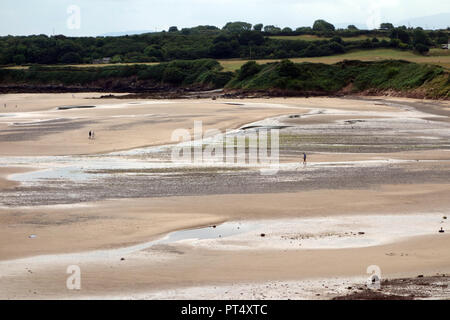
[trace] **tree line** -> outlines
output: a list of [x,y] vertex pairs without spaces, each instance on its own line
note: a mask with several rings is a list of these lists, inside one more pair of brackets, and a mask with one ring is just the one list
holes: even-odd
[[[448,30],[428,31],[418,28],[395,27],[388,23],[383,23],[378,30],[360,30],[352,25],[345,29],[336,29],[332,24],[322,20],[317,20],[312,27],[301,27],[294,30],[290,28],[280,28],[272,25],[252,24],[244,22],[230,22],[220,29],[214,26],[202,26],[179,29],[175,25],[165,32],[117,37],[68,37],[61,35],[51,36],[41,35],[0,37],[0,65],[45,64],[69,64],[92,63],[107,56],[112,63],[165,62],[175,60],[191,60],[207,58],[220,59],[238,58],[249,59],[279,59],[297,57],[313,57],[344,53],[356,49],[385,48],[397,48],[407,50],[414,50],[422,54],[427,52],[429,48],[447,42],[448,38]],[[294,36],[296,35],[313,35],[324,38],[318,41],[292,40],[274,38],[270,36]],[[362,36],[368,36],[366,40],[343,41],[343,38]]]

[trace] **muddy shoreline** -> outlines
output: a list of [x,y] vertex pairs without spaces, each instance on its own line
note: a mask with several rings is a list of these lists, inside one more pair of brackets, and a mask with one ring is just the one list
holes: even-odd
[[317,170],[306,168],[283,170],[273,177],[262,176],[258,170],[218,172],[202,172],[162,174],[156,173],[112,174],[87,181],[74,181],[62,179],[43,179],[35,186],[22,185],[9,190],[4,190],[0,195],[0,204],[10,207],[67,204],[115,199],[159,198],[164,197],[236,194],[250,194],[294,192],[328,189],[332,190],[373,189],[385,184],[446,184],[450,179],[450,164],[424,163],[404,165],[400,164],[393,164],[386,166],[347,168],[339,166],[324,168]]
[[[160,87],[119,86],[113,87],[83,86],[39,85],[26,85],[14,85],[0,86],[0,94],[33,93],[67,93],[106,92],[111,94],[102,96],[101,99],[198,99],[241,99],[264,98],[287,98],[330,97],[330,98],[355,96],[360,97],[370,96],[375,97],[397,97],[419,99],[427,99],[437,101],[441,100],[446,101],[450,100],[450,97],[446,97],[436,98],[427,96],[426,92],[411,91],[381,90],[370,89],[358,92],[350,92],[343,90],[332,92],[327,91],[289,90],[272,88],[267,90],[229,89],[222,88],[218,89],[205,88],[173,87],[166,86]],[[129,94],[116,96],[114,93],[127,93]]]
[[371,290],[361,286],[355,287],[348,287],[349,294],[335,297],[332,300],[411,300],[434,299],[446,299],[450,293],[450,277],[445,274],[430,276],[419,275],[415,278],[398,278],[381,280],[381,288],[377,290]]
[[[64,95],[57,99],[43,95],[3,96],[7,105],[0,121],[0,143],[5,153],[0,159],[4,181],[12,186],[0,191],[0,245],[1,292],[0,299],[47,299],[103,297],[134,299],[195,297],[199,299],[228,298],[330,299],[360,293],[351,299],[372,298],[364,290],[367,266],[376,264],[383,270],[383,279],[408,279],[421,275],[449,274],[448,194],[450,177],[448,103],[415,100],[362,98],[340,99],[314,98],[309,99],[211,100],[222,91],[209,91],[209,100],[163,101],[86,100],[95,95]],[[209,165],[196,166],[170,161],[173,145],[167,140],[174,128],[190,128],[193,120],[202,120],[213,128],[233,128],[232,134],[241,135],[265,128],[280,128],[280,171],[274,176],[262,176],[259,170],[267,165],[239,168],[219,161]],[[182,230],[204,227],[209,231],[221,232],[220,223],[247,221],[264,221],[261,228],[242,234],[197,240],[184,238],[150,247],[148,243],[170,234],[190,233]],[[449,298],[448,285],[438,280],[415,284],[418,298]],[[83,267],[83,291],[70,293],[65,289],[67,264]],[[411,299],[411,289],[404,294],[396,289],[400,284],[383,282],[381,294]],[[88,139],[87,134],[92,128],[96,133],[96,140]],[[304,150],[308,153],[308,164],[301,163]],[[28,168],[34,172],[17,172],[14,168]],[[252,223],[234,226],[245,229]]]

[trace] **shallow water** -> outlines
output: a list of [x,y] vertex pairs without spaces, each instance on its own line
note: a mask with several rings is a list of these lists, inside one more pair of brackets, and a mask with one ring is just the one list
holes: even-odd
[[254,230],[261,226],[261,223],[238,222],[227,222],[216,226],[212,226],[204,228],[192,229],[183,230],[170,233],[165,237],[161,239],[154,242],[154,244],[168,244],[185,240],[197,240],[214,239],[218,239],[232,236],[240,234]]
[[259,223],[237,222],[227,222],[215,227],[211,226],[193,229],[186,229],[169,233],[165,237],[155,240],[129,247],[127,247],[109,251],[97,251],[97,254],[116,255],[124,255],[148,249],[158,245],[165,245],[184,242],[182,241],[213,240],[222,239],[233,236],[246,233],[256,229],[261,226]]
[[161,238],[151,241],[132,246],[115,249],[105,250],[98,250],[71,254],[45,255],[28,258],[24,258],[8,261],[0,261],[0,265],[14,262],[19,263],[25,261],[37,263],[46,263],[50,261],[70,261],[73,263],[78,260],[89,259],[116,259],[131,254],[146,250],[158,245],[165,245],[179,243],[191,240],[207,240],[222,239],[241,234],[244,234],[260,227],[260,223],[234,222],[226,222],[215,227],[211,226],[200,228],[188,229],[172,232]]

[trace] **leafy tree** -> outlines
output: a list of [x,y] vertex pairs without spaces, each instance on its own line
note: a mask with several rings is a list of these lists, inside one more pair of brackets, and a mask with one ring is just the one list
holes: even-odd
[[161,50],[160,46],[156,45],[152,45],[145,48],[144,53],[147,57],[151,57],[162,58],[163,56],[163,54]]
[[191,34],[191,29],[189,28],[183,28],[181,31],[181,32],[183,35],[187,35]]
[[18,54],[13,57],[13,62],[18,65],[21,65],[25,63],[26,59],[24,55],[22,54]]
[[286,60],[282,60],[279,65],[279,72],[280,76],[285,77],[294,77],[298,76],[299,71],[297,68],[297,67],[292,61],[285,59]]
[[243,80],[252,76],[256,74],[261,70],[261,66],[256,63],[256,61],[249,61],[243,65],[239,71],[238,79],[241,80]]
[[171,26],[168,31],[169,32],[178,32],[178,30],[177,26]]
[[263,28],[263,24],[257,24],[253,26],[253,29],[256,31],[261,32]]
[[296,32],[305,33],[309,33],[313,31],[311,27],[300,27],[296,29]]
[[239,44],[244,45],[249,45],[250,43],[254,45],[262,45],[264,42],[264,37],[261,33],[252,31],[248,31],[246,32],[242,32],[238,37]]
[[394,25],[391,23],[381,23],[380,25],[380,29],[383,30],[390,30],[394,29]]
[[229,42],[221,41],[220,41],[213,44],[210,49],[210,55],[214,58],[231,58],[233,53],[233,50]]
[[341,37],[335,36],[332,38],[331,37],[331,41],[334,42],[341,44],[343,43],[343,41]]
[[72,63],[80,63],[82,59],[81,58],[79,54],[75,52],[67,52],[69,53],[65,53],[60,59],[60,62],[65,64]]
[[326,32],[335,31],[335,29],[334,25],[324,20],[316,20],[313,25],[313,30],[315,31]]
[[347,28],[348,30],[355,31],[360,30],[354,25],[349,25]]
[[448,44],[449,40],[449,36],[448,36],[443,33],[442,34],[438,36],[437,41],[436,39],[437,44]]
[[431,42],[427,34],[422,30],[417,28],[414,32],[413,35],[413,43],[415,47],[418,44],[422,44],[427,46],[431,44]]
[[336,54],[345,53],[345,48],[341,43],[332,41],[332,42],[328,44],[329,49],[331,50],[331,54]]
[[232,33],[239,33],[245,31],[250,31],[252,27],[252,24],[244,22],[228,22],[223,28],[223,30],[228,31]]
[[187,75],[178,68],[175,67],[175,66],[171,66],[165,69],[163,76],[163,81],[166,82],[174,84],[181,84]]
[[409,33],[405,30],[400,28],[395,28],[391,30],[389,37],[392,39],[398,39],[402,42],[408,44],[412,41],[411,40]]
[[425,54],[425,53],[429,52],[429,47],[421,43],[417,43],[419,44],[414,45],[414,49],[419,53],[421,54]]
[[429,51],[429,47],[431,44],[431,42],[427,34],[422,30],[418,28],[414,30],[413,37],[413,45],[415,50],[420,53],[423,54],[427,53]]
[[264,27],[264,32],[274,34],[276,34],[281,32],[281,28],[273,26],[274,25],[268,25]]

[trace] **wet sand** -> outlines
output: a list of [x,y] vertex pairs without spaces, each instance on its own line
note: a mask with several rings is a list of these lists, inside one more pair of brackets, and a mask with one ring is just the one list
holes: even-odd
[[[47,96],[16,94],[14,99],[0,99],[0,103],[11,100],[22,106],[19,112],[4,113],[0,118],[0,156],[22,156],[91,154],[124,150],[147,146],[162,145],[172,143],[171,138],[172,132],[176,129],[186,129],[192,131],[194,120],[201,120],[205,130],[210,129],[224,130],[237,128],[244,124],[274,116],[291,113],[291,108],[277,106],[273,107],[258,104],[245,107],[237,105],[230,105],[220,101],[202,100],[145,101],[133,100],[109,100],[104,101],[92,99],[72,100],[69,95],[64,99],[48,102]],[[97,108],[85,109],[57,110],[56,104],[70,105],[97,105]],[[88,140],[88,133],[91,129],[95,131],[95,140]],[[42,110],[48,103],[56,107]],[[305,111],[300,107],[296,107],[299,112]],[[28,102],[32,98],[36,105]]]
[[[406,99],[338,99],[334,98],[252,99],[230,104],[230,101],[124,101],[80,99],[67,95],[2,95],[8,104],[18,102],[22,109],[19,113],[0,113],[0,269],[1,298],[129,298],[146,299],[195,298],[204,299],[219,298],[330,298],[347,294],[346,288],[357,280],[366,279],[366,267],[377,263],[389,277],[408,277],[450,272],[449,240],[446,216],[450,216],[450,167],[450,127],[446,120],[449,103]],[[261,176],[257,167],[232,168],[219,165],[207,168],[165,165],[170,149],[146,148],[170,143],[170,133],[177,128],[192,129],[193,120],[203,120],[206,128],[235,129],[242,127],[286,126],[280,133],[281,165],[277,175]],[[395,221],[399,234],[408,234],[408,223],[420,226],[407,241],[401,238],[359,247],[355,244],[371,234],[360,235],[353,225],[330,226],[325,236],[341,235],[346,242],[332,249],[314,247],[293,249],[278,238],[304,241],[308,234],[286,221],[293,219],[331,219],[342,216],[352,220],[377,217],[394,221],[396,216],[412,220],[402,224]],[[278,233],[259,229],[255,238],[225,238],[214,241],[181,241],[140,248],[142,244],[158,239],[173,231],[217,225],[229,221],[260,221],[264,224],[283,225]],[[72,264],[80,265],[83,273],[83,289],[74,293],[65,289],[66,267]],[[97,106],[86,109],[57,110],[58,106],[70,105]],[[308,166],[303,166],[298,160],[304,151],[309,152]],[[88,140],[86,131],[96,130],[96,140]],[[430,219],[430,223],[413,223],[418,218]],[[323,283],[333,284],[333,290],[324,290]],[[239,241],[246,249],[235,249]],[[130,245],[140,249],[129,253]],[[448,233],[437,233],[442,226]],[[235,250],[223,249],[232,244]],[[115,154],[101,153],[124,150]]]
[[[148,241],[171,231],[244,219],[300,218],[360,214],[389,214],[413,212],[444,212],[450,205],[450,199],[446,196],[449,191],[449,185],[428,185],[384,186],[371,190],[322,190],[294,193],[168,197],[149,199],[135,199],[113,200],[75,205],[66,205],[8,208],[0,208],[0,243],[14,243],[14,246],[2,246],[0,253],[2,260],[45,254],[76,252],[112,247],[119,247]],[[31,240],[27,237],[31,234],[37,234],[38,238]],[[435,204],[431,209],[429,203]]]
[[10,190],[20,186],[20,182],[14,181],[10,179],[10,175],[33,171],[34,170],[29,168],[13,167],[0,167],[0,191]]
[[[235,290],[222,290],[225,298],[238,298],[242,293],[240,285],[248,283],[254,284],[254,289],[259,292],[258,287],[268,286],[277,281],[300,281],[316,279],[326,282],[338,278],[343,280],[335,290],[334,295],[341,295],[343,290],[349,286],[348,278],[358,277],[365,280],[367,267],[376,263],[381,269],[384,277],[415,277],[419,274],[432,275],[449,272],[448,262],[449,258],[448,247],[450,239],[449,235],[437,236],[412,238],[408,241],[366,248],[330,250],[265,251],[227,251],[201,250],[182,245],[174,246],[162,246],[128,255],[111,255],[85,259],[69,256],[46,256],[39,259],[9,261],[0,263],[4,276],[0,281],[3,289],[1,298],[84,298],[88,297],[103,298],[150,298],[154,297],[167,298],[178,297],[170,293],[171,290],[188,290],[182,298],[207,299],[218,298],[218,294],[212,290],[203,290],[202,287],[219,287],[235,286]],[[64,286],[67,277],[66,270],[68,265],[79,265],[82,271],[82,289],[78,291],[69,291]],[[302,298],[302,289],[298,288],[299,295],[288,294],[294,290],[286,290],[282,286],[272,293],[283,299]],[[195,296],[189,296],[189,289],[199,287]],[[364,287],[365,281],[352,282]],[[321,289],[314,293],[322,293],[327,290]],[[243,299],[252,297],[247,294]]]

